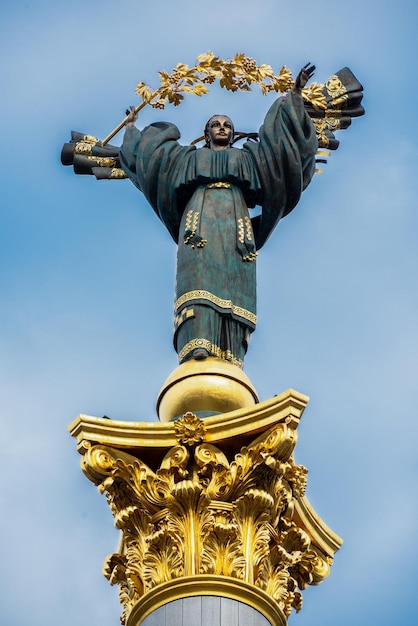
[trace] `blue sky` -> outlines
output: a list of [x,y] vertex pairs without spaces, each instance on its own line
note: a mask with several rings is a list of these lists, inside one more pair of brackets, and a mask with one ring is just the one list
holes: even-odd
[[[0,412],[3,478],[0,490],[2,552],[0,613],[5,624],[41,626],[97,623],[115,626],[120,614],[117,593],[101,575],[101,564],[119,540],[105,501],[79,471],[79,458],[66,427],[78,413],[141,421],[155,421],[155,401],[160,386],[177,364],[171,341],[175,246],[139,193],[128,181],[98,182],[89,177],[77,177],[59,162],[60,149],[73,129],[103,137],[121,120],[126,106],[137,101],[133,91],[138,80],[156,83],[156,71],[183,62],[192,64],[199,53],[211,50],[225,59],[240,51],[278,69],[285,63],[295,74],[306,61],[315,62],[318,83],[347,64],[364,85],[366,115],[340,134],[341,146],[305,193],[297,209],[279,225],[258,259],[258,327],[247,355],[245,371],[264,400],[291,387],[311,397],[301,423],[295,460],[309,468],[308,496],[320,516],[345,540],[327,581],[304,592],[304,609],[289,619],[290,626],[412,625],[418,617],[415,580],[418,551],[417,452],[418,276],[417,92],[415,72],[417,8],[416,0],[338,3],[328,1],[228,0],[213,7],[185,0],[142,2],[17,0],[0,5],[1,113],[2,124],[0,242]],[[257,130],[274,96],[263,98],[257,93],[235,95],[214,90],[201,100],[191,96],[178,108],[142,111],[138,126],[165,118],[178,124],[185,144],[200,135],[205,120],[216,111],[232,116],[237,130]]]

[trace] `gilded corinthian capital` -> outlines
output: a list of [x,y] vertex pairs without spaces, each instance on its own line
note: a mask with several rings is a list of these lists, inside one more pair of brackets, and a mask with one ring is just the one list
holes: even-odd
[[79,441],[84,474],[105,494],[121,536],[120,552],[110,555],[104,563],[104,574],[112,584],[119,584],[123,625],[139,624],[146,615],[167,601],[193,594],[208,594],[210,589],[253,606],[274,624],[285,623],[292,609],[299,610],[302,604],[302,591],[307,585],[320,583],[329,573],[333,555],[342,542],[315,514],[305,497],[307,469],[293,461],[293,451],[297,441],[297,424],[308,399],[292,390],[268,401],[249,408],[202,420],[190,412],[171,424],[120,423],[81,416],[70,428]]

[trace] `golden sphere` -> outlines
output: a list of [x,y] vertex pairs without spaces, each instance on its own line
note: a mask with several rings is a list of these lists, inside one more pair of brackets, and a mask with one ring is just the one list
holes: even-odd
[[255,404],[259,402],[258,395],[248,378],[240,368],[226,361],[213,357],[209,357],[203,360],[189,360],[177,367],[166,380],[158,396],[157,403],[157,413],[161,422],[168,422],[189,412],[195,413],[202,412],[209,414],[224,413]]

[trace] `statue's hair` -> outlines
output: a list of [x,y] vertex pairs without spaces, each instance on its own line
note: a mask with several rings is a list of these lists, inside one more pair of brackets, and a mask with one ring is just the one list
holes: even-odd
[[[233,121],[227,116],[222,114],[222,117],[226,117],[230,120],[232,127],[232,139],[229,145],[232,146],[236,142],[243,139],[248,139],[248,140],[258,142],[258,133],[252,132],[247,133],[245,132],[235,131]],[[204,129],[204,135],[193,140],[190,145],[195,145],[203,140],[206,142],[204,147],[209,148],[208,136],[209,132],[209,125],[211,121],[214,117],[219,117],[221,114],[214,114],[206,123]]]
[[232,128],[232,136],[231,140],[230,145],[232,145],[234,138],[235,134],[234,125],[231,119],[227,116],[223,114],[213,114],[206,123],[204,129],[204,137],[206,146],[209,147],[209,143],[208,139],[209,133],[209,125],[212,119],[219,116],[226,117],[231,122]]

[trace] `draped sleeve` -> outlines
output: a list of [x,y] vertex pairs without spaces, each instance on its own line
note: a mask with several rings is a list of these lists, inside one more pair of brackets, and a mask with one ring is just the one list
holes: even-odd
[[259,132],[259,143],[245,142],[243,149],[250,151],[256,164],[263,191],[261,215],[253,219],[253,225],[257,248],[261,248],[281,218],[288,214],[297,204],[303,191],[310,182],[315,171],[315,156],[318,145],[313,123],[305,111],[302,97],[290,91],[285,97],[278,98],[271,107]]
[[193,146],[181,146],[178,142],[180,135],[178,128],[174,124],[163,122],[159,122],[150,125],[142,131],[133,126],[126,129],[122,146],[120,150],[120,161],[122,168],[138,189],[142,191],[147,200],[160,219],[164,223],[173,239],[177,244],[179,227],[184,207],[177,193],[179,182],[185,175],[190,157],[197,151]]

